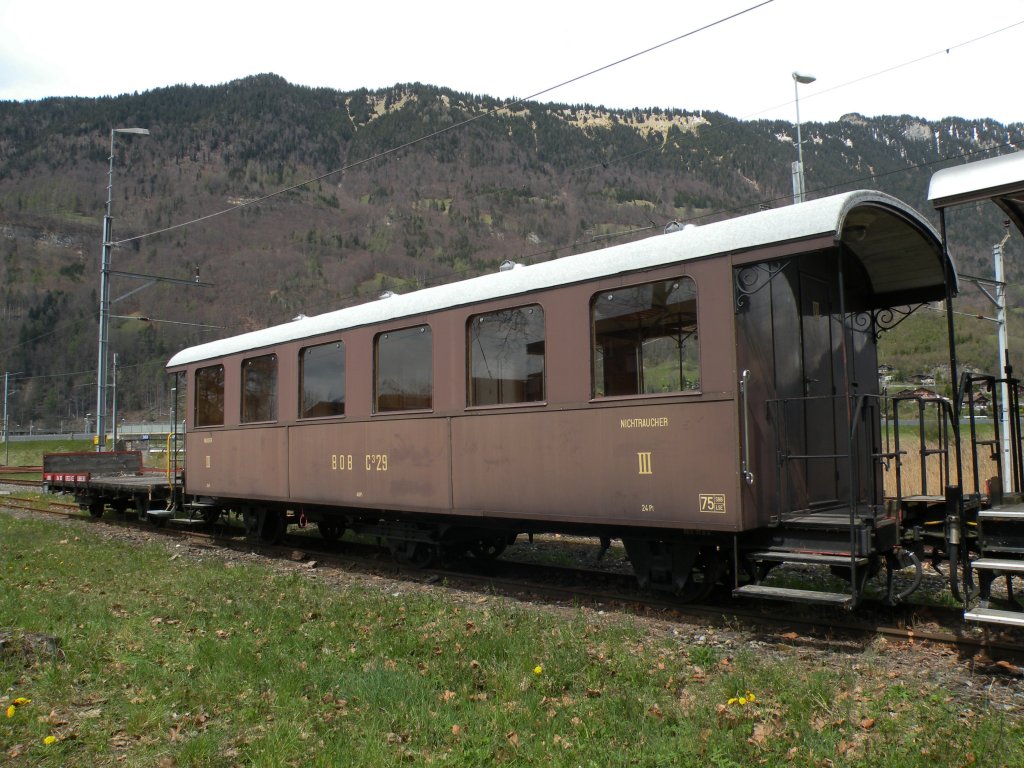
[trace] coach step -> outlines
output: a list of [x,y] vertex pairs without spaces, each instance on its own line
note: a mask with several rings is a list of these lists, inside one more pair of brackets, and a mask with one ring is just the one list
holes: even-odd
[[842,554],[829,554],[783,550],[766,550],[748,554],[747,559],[756,562],[793,563],[823,565],[842,567],[850,567],[851,562],[858,567],[865,566],[869,563],[868,558],[862,557],[851,558],[851,556]]
[[1024,560],[1012,560],[992,558],[979,558],[971,562],[971,566],[976,570],[985,570],[1024,574]]
[[964,620],[969,621],[1024,627],[1024,613],[1017,611],[1010,611],[988,608],[978,607],[964,613]]
[[978,520],[1001,521],[1011,521],[1024,522],[1024,507],[1018,506],[1011,507],[997,507],[985,510],[978,511]]
[[843,608],[850,608],[854,606],[854,599],[852,595],[848,594],[816,591],[749,584],[734,589],[732,594],[737,597],[755,598],[803,603]]

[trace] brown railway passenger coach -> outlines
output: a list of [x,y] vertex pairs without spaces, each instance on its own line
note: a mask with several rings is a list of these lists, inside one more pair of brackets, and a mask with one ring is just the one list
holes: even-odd
[[932,227],[908,206],[882,193],[854,192],[400,295],[185,349],[167,363],[186,388],[186,492],[217,508],[242,512],[252,532],[272,539],[288,522],[314,520],[328,537],[350,529],[378,533],[401,559],[423,562],[445,548],[495,556],[518,532],[563,531],[624,540],[640,580],[693,598],[719,580],[754,581],[766,563],[810,556],[856,571],[879,561],[905,566],[899,515],[883,498],[876,342],[883,313],[946,298],[956,276]]

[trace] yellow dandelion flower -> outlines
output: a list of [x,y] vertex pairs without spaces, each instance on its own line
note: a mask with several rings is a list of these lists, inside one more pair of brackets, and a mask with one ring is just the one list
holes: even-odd
[[18,697],[13,702],[15,706],[22,706],[30,703],[32,700],[22,697]]
[[744,706],[748,703],[748,699],[745,697],[739,697],[738,702],[740,706]]
[[541,665],[536,665],[538,666],[535,666],[533,671],[535,675],[541,675],[543,671],[543,669]]
[[755,695],[751,692],[747,692],[747,697],[748,701],[752,703],[756,701],[756,699]]
[[48,746],[53,744],[59,739],[52,735],[48,735],[43,739],[43,743]]
[[14,704],[8,706],[6,713],[7,718],[13,718],[16,710],[16,708]]
[[729,699],[728,698],[727,705],[732,705],[736,704],[739,700],[735,697],[733,697]]

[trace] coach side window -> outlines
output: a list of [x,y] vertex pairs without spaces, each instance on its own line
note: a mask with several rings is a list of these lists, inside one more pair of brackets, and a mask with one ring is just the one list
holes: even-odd
[[542,401],[544,397],[544,366],[545,362],[544,311],[539,305],[532,305],[473,316],[469,319],[467,328],[468,368],[469,381],[467,398],[469,407]]
[[695,282],[688,277],[603,291],[591,299],[593,391],[595,397],[637,395],[700,389],[700,381]]
[[272,354],[242,360],[242,398],[241,423],[273,421],[277,416],[277,356]]
[[431,409],[432,405],[432,336],[430,327],[425,325],[378,334],[375,340],[375,412],[384,412]]
[[208,426],[219,426],[224,424],[224,365],[219,365],[197,369],[195,376],[195,390],[196,394],[195,409],[195,423],[197,427]]
[[341,340],[302,349],[299,357],[300,395],[300,418],[309,418],[345,415],[345,346]]

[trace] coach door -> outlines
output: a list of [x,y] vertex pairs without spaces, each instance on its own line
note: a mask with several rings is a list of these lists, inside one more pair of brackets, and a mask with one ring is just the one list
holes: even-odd
[[748,455],[754,481],[748,488],[760,509],[770,510],[775,520],[847,504],[851,463],[847,459],[846,410],[843,337],[835,251],[809,253],[783,261],[741,266],[736,271],[738,360],[741,372],[747,370],[745,413],[747,428],[743,450]]
[[838,506],[840,497],[839,484],[841,469],[838,463],[840,448],[838,423],[845,400],[837,396],[841,389],[842,373],[841,360],[842,344],[839,323],[836,317],[833,286],[825,279],[802,271],[799,275],[800,303],[800,335],[799,376],[803,399],[786,406],[786,418],[796,420],[789,432],[793,450],[793,461],[801,466],[789,468],[790,482],[805,478],[805,497],[800,499],[800,485],[793,487],[792,509],[809,509]]

